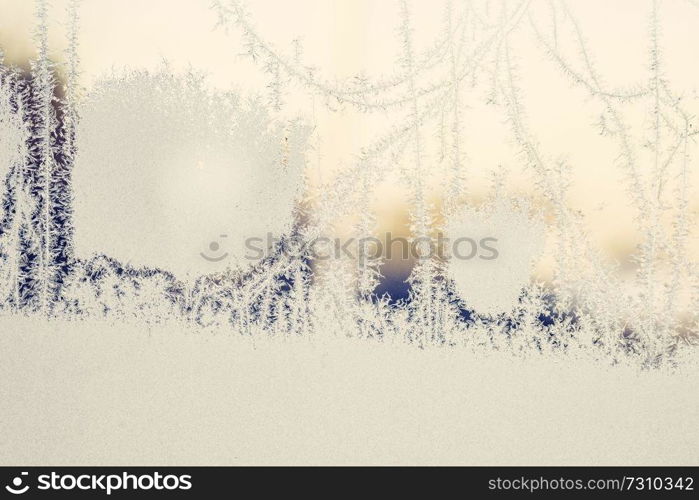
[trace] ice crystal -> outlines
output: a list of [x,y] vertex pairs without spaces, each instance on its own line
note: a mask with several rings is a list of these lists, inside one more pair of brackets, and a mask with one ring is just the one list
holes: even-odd
[[452,252],[457,252],[449,260],[449,275],[455,280],[456,288],[466,307],[486,316],[512,312],[518,305],[520,296],[529,283],[536,260],[541,254],[545,243],[543,222],[530,214],[528,206],[521,202],[516,206],[503,199],[497,199],[492,205],[479,209],[463,209],[447,223],[447,232],[452,242]]
[[[201,78],[194,74],[177,75],[163,69],[157,73],[133,72],[108,78],[98,83],[80,108],[76,163],[73,179],[75,193],[75,221],[80,230],[75,237],[77,256],[82,257],[105,253],[132,265],[166,269],[182,277],[218,272],[228,268],[247,267],[245,240],[256,237],[267,244],[269,234],[279,239],[291,233],[304,182],[306,129],[299,123],[274,122],[258,100],[244,98],[234,93],[208,90]],[[202,258],[202,252],[212,259]]]

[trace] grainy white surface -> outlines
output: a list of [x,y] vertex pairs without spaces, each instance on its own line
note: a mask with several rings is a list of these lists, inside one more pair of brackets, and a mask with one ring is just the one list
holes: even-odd
[[696,367],[678,373],[640,372],[624,367],[606,368],[579,361],[558,362],[542,359],[517,360],[502,356],[478,357],[463,349],[417,349],[406,346],[334,339],[254,340],[224,333],[191,334],[166,327],[151,329],[101,323],[42,322],[0,317],[0,463],[17,465],[100,464],[483,464],[696,464],[699,435],[695,430],[699,415]]

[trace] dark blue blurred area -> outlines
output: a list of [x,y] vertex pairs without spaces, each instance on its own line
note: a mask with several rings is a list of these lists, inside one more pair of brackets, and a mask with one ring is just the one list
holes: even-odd
[[411,271],[411,267],[408,267],[404,270],[392,269],[390,273],[386,271],[375,291],[376,297],[381,297],[387,294],[390,296],[389,304],[394,304],[402,300],[407,301],[409,296],[410,286],[407,281]]

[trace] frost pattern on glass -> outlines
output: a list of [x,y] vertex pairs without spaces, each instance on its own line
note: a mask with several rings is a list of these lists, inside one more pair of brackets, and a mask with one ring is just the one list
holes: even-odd
[[[524,203],[510,202],[504,199],[497,199],[491,205],[477,209],[464,208],[447,223],[447,233],[453,241],[458,243],[453,250],[458,253],[449,260],[448,274],[454,279],[457,292],[465,307],[480,315],[493,317],[503,313],[509,314],[518,307],[520,295],[529,283],[535,262],[542,252],[545,242],[545,232],[543,221],[530,213],[529,207]],[[468,240],[459,242],[463,234],[469,234]],[[468,260],[459,259],[466,256],[473,256]]]
[[[81,118],[77,131],[77,152],[73,180],[75,194],[74,219],[80,230],[75,236],[76,257],[88,258],[95,254],[105,254],[136,267],[164,268],[183,278],[223,271],[227,266],[245,267],[245,238],[263,238],[270,233],[280,238],[289,235],[294,223],[295,205],[302,194],[306,128],[298,123],[273,122],[260,102],[231,94],[206,90],[204,79],[196,74],[176,75],[164,68],[159,73],[137,72],[107,78],[99,82],[85,100],[79,111]],[[210,259],[202,258],[201,252],[211,252]]]
[[[564,0],[546,3],[445,1],[442,32],[425,49],[416,45],[410,1],[398,1],[395,22],[400,49],[394,66],[378,77],[359,75],[345,81],[305,64],[299,40],[287,51],[276,48],[262,36],[243,1],[214,0],[212,8],[233,42],[240,34],[244,51],[269,79],[262,98],[212,90],[200,74],[172,72],[166,65],[157,72],[135,70],[106,76],[91,89],[79,89],[79,1],[68,2],[68,63],[60,80],[48,51],[46,1],[36,0],[36,57],[29,75],[2,63],[0,74],[0,174],[4,178],[3,216],[0,228],[0,303],[5,313],[183,323],[194,329],[213,327],[244,335],[336,335],[406,342],[419,346],[465,346],[524,354],[575,354],[614,363],[625,361],[648,367],[675,363],[684,356],[696,356],[699,315],[699,273],[689,245],[696,218],[689,204],[697,189],[689,183],[697,132],[692,111],[697,99],[678,95],[664,75],[660,1],[651,0],[648,19],[647,79],[622,89],[608,87],[597,69],[580,23]],[[571,203],[572,165],[562,152],[546,150],[528,123],[537,110],[526,108],[520,81],[524,63],[517,53],[516,36],[530,36],[560,75],[600,110],[597,128],[618,150],[618,160],[608,168],[622,174],[641,241],[635,254],[636,274],[630,287],[590,239],[584,217]],[[441,230],[455,238],[463,230],[498,238],[500,260],[475,262],[445,261],[439,254],[416,260],[408,277],[409,295],[403,301],[375,293],[382,278],[382,259],[340,257],[324,263],[313,258],[306,244],[329,234],[341,218],[354,215],[353,237],[372,236],[378,223],[371,209],[375,186],[396,173],[410,195],[410,240],[419,247]],[[304,177],[311,129],[300,121],[280,118],[290,94],[312,96],[327,108],[384,116],[389,126],[356,154],[353,162],[310,195]],[[535,215],[525,199],[513,205],[499,174],[492,199],[479,208],[469,194],[470,174],[497,166],[469,163],[469,108],[483,103],[509,129],[510,139],[546,213]],[[268,256],[251,264],[243,259],[241,241],[268,233],[280,237]],[[537,283],[530,272],[546,241],[554,244],[555,272],[550,283]],[[202,249],[219,252],[222,237],[236,242],[221,265],[199,257]],[[435,207],[430,196],[430,179],[442,175],[443,203]],[[436,136],[439,152],[428,146]],[[627,116],[645,115],[639,124]],[[577,50],[575,58],[563,46]]]

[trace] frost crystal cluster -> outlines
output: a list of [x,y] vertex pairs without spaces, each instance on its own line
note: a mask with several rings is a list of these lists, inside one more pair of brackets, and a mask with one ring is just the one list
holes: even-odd
[[[302,191],[306,131],[301,124],[274,123],[260,102],[243,100],[236,95],[207,91],[196,75],[175,76],[164,69],[156,74],[141,72],[111,77],[97,84],[80,108],[80,121],[77,131],[77,151],[73,175],[75,224],[82,229],[75,234],[75,250],[78,257],[89,258],[95,254],[105,254],[138,267],[164,268],[182,277],[190,277],[224,270],[226,265],[245,266],[245,238],[265,238],[268,233],[280,237],[290,234],[294,223],[295,205]],[[222,249],[204,260],[199,253],[211,243]],[[227,259],[217,260],[225,251]]]

